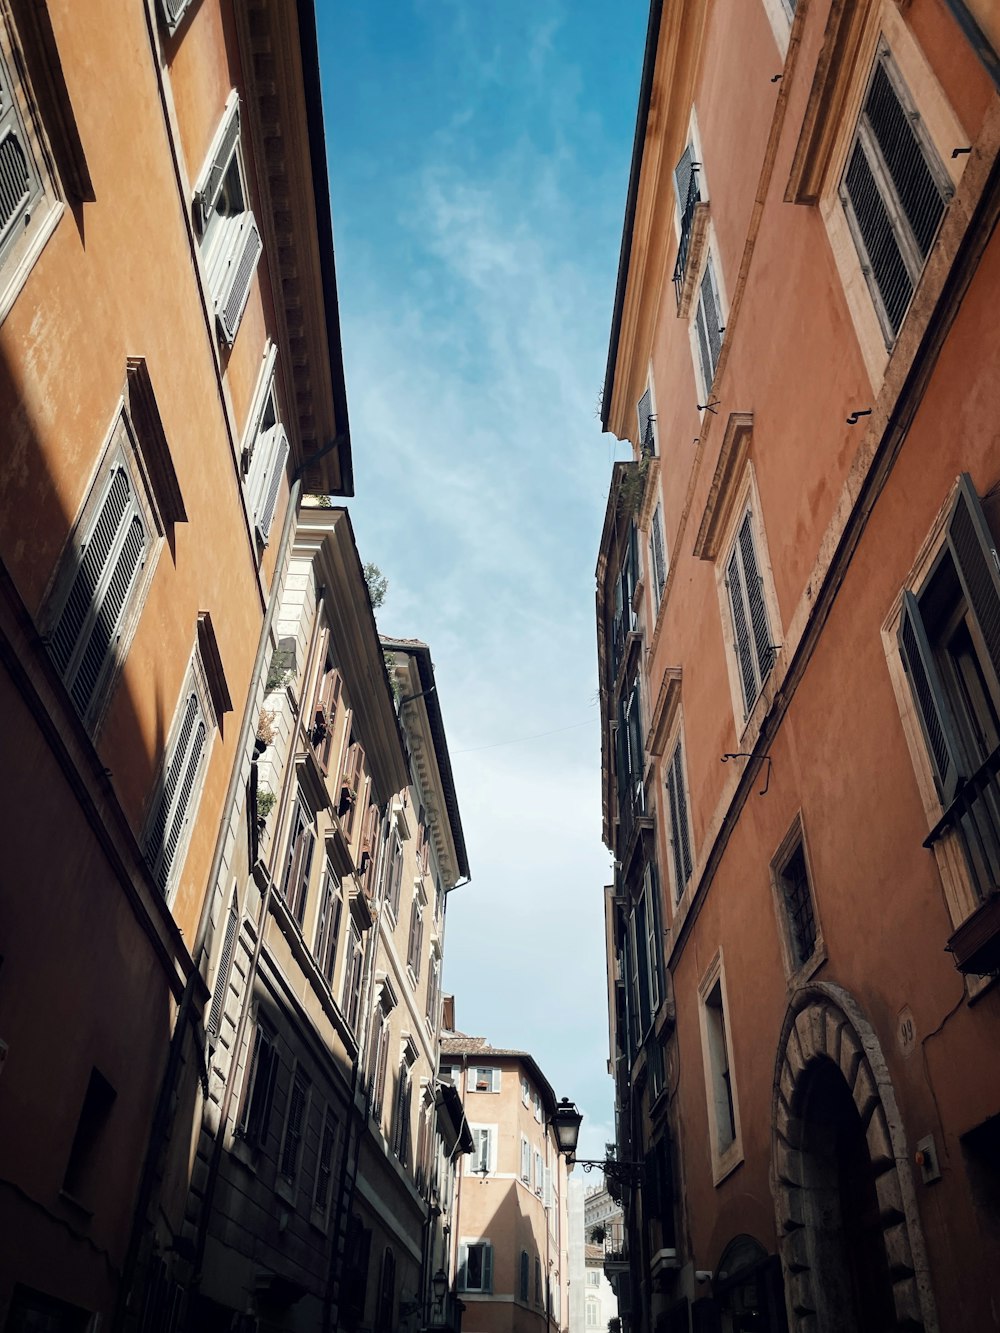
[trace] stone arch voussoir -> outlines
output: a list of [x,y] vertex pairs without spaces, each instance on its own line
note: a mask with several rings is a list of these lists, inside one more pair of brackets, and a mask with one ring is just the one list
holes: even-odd
[[810,1215],[803,1156],[803,1124],[795,1115],[796,1093],[808,1068],[820,1059],[831,1060],[841,1073],[851,1093],[863,1127],[874,1172],[880,1223],[888,1261],[898,1329],[938,1333],[938,1324],[904,1132],[888,1068],[876,1034],[853,997],[841,987],[821,981],[796,991],[787,1010],[777,1049],[772,1098],[771,1186],[775,1204],[779,1248],[783,1266],[790,1333],[818,1333],[841,1324],[826,1317],[823,1292],[813,1280],[809,1242]]

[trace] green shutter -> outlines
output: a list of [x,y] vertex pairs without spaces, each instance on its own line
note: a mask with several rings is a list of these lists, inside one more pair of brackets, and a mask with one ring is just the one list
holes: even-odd
[[970,476],[964,472],[960,478],[954,505],[948,525],[948,541],[966,598],[976,618],[995,675],[1000,681],[1000,561],[995,544]]

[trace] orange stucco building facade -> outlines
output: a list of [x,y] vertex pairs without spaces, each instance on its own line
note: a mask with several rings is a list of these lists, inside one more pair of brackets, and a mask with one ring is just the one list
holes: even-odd
[[82,1327],[94,1316],[117,1326],[142,1320],[153,1252],[169,1247],[188,1183],[190,1133],[169,1134],[191,1108],[199,1075],[200,1026],[218,946],[219,894],[234,838],[234,796],[249,769],[277,594],[302,490],[350,495],[352,482],[312,6],[253,0],[158,0],[130,5],[12,2],[0,7],[0,386],[0,693],[6,718],[3,798],[9,829],[0,896],[0,1038],[5,1059],[0,1114],[0,1320],[7,1329]]
[[621,1156],[647,1164],[640,1185],[627,1193],[631,1269],[621,1313],[631,1329],[972,1329],[995,1324],[1000,1078],[994,1058],[1000,1023],[994,976],[1000,963],[996,799],[1000,658],[993,628],[1000,610],[996,342],[992,329],[1000,272],[997,152],[1000,124],[988,6],[939,0],[696,0],[652,5],[602,416],[606,429],[632,444],[632,460],[615,466],[597,573],[606,840],[616,856],[616,880],[606,891],[611,1046]]

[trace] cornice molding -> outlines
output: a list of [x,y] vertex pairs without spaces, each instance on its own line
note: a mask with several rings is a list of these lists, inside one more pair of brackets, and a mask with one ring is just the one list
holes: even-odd
[[699,559],[714,561],[717,557],[720,541],[727,525],[738,488],[742,479],[752,436],[753,414],[748,412],[734,412],[729,415],[716,467],[692,553]]

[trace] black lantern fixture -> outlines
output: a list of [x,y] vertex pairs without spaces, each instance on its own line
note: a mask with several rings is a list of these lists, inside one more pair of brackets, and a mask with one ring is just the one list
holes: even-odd
[[431,1285],[435,1301],[439,1306],[443,1301],[448,1289],[448,1278],[443,1268],[439,1268],[434,1274],[431,1280]]
[[549,1122],[555,1133],[560,1152],[566,1155],[569,1164],[582,1167],[586,1174],[599,1169],[609,1181],[627,1184],[638,1184],[643,1164],[620,1161],[610,1155],[603,1159],[578,1159],[575,1154],[583,1117],[575,1105],[567,1098],[561,1098]]

